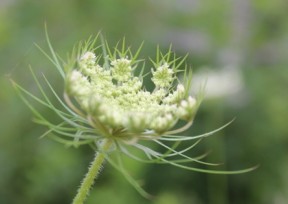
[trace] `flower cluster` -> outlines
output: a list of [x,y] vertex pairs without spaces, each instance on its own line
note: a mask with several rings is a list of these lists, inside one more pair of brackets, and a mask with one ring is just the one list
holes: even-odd
[[110,66],[106,68],[102,65],[98,63],[100,60],[93,52],[87,51],[79,57],[76,67],[72,69],[67,78],[67,88],[69,95],[75,97],[83,110],[109,129],[117,129],[128,130],[134,132],[141,132],[147,130],[151,130],[158,134],[165,132],[174,126],[179,119],[187,121],[192,121],[198,106],[196,99],[191,96],[187,97],[185,88],[182,84],[178,84],[176,89],[173,91],[173,82],[176,77],[175,72],[164,59],[159,66],[152,69],[152,80],[155,85],[155,89],[151,92],[145,90],[141,76],[134,76],[133,72],[137,69],[137,64],[127,57],[120,57],[116,59],[108,58]]
[[[189,89],[191,82],[192,72],[186,69],[180,71],[180,67],[184,64],[185,58],[178,58],[172,53],[171,47],[165,55],[157,49],[155,61],[150,60],[152,65],[150,72],[144,73],[146,64],[144,60],[137,59],[142,46],[133,55],[130,48],[126,48],[124,39],[120,50],[117,46],[111,51],[107,42],[103,42],[98,46],[94,46],[98,39],[87,41],[74,48],[68,61],[63,65],[59,63],[60,59],[53,49],[47,36],[48,44],[51,52],[51,56],[39,48],[55,66],[65,82],[64,102],[44,75],[44,80],[62,108],[52,103],[40,81],[31,70],[36,83],[43,97],[37,97],[14,82],[13,83],[23,100],[34,114],[36,122],[49,128],[41,137],[47,136],[66,145],[78,147],[80,145],[88,144],[96,150],[95,158],[74,200],[74,204],[83,203],[102,163],[105,159],[125,176],[128,181],[144,196],[149,196],[128,173],[124,168],[121,158],[124,155],[142,162],[153,163],[167,163],[184,169],[208,173],[227,174],[243,173],[255,169],[251,168],[237,171],[208,170],[191,166],[190,163],[196,163],[215,166],[216,164],[202,161],[206,154],[195,157],[190,157],[186,153],[198,144],[200,140],[226,127],[229,123],[213,131],[195,136],[176,135],[186,130],[192,125],[197,110],[201,102],[201,94],[196,98],[189,95]],[[56,124],[50,121],[33,107],[26,96],[30,97],[52,111],[63,121]],[[154,89],[150,91],[144,87],[143,82],[145,76],[151,76],[151,80],[154,84]],[[163,147],[166,151],[162,152],[145,145],[143,141],[149,141]],[[129,149],[140,150],[140,154],[134,155]],[[183,126],[175,128],[178,121],[182,121]],[[183,77],[182,83],[177,77],[180,72]],[[185,147],[179,144],[185,140]],[[190,146],[186,144],[195,140]],[[97,52],[102,48],[102,53]]]

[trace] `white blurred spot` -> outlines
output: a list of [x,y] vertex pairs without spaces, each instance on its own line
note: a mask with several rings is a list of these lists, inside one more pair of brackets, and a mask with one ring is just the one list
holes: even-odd
[[234,95],[240,93],[240,92],[244,87],[244,86],[240,71],[235,67],[227,67],[220,69],[213,69],[206,67],[208,68],[203,68],[199,71],[193,75],[192,84],[192,91],[197,93],[201,87],[202,86],[206,84],[205,89],[205,98],[219,98]]

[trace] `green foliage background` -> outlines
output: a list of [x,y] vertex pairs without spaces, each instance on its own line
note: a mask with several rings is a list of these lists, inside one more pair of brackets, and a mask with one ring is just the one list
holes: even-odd
[[[210,175],[187,171],[168,166],[148,165],[129,160],[126,161],[126,167],[133,176],[143,183],[144,188],[156,197],[153,201],[145,200],[132,188],[116,170],[107,165],[95,185],[87,203],[185,204],[266,203],[288,203],[288,127],[287,122],[288,108],[288,3],[284,0],[265,0],[160,0],[156,1],[148,0],[45,0],[41,1],[25,0],[1,0],[0,5],[0,164],[0,203],[6,204],[55,203],[70,203],[93,155],[93,151],[88,146],[76,149],[63,147],[62,145],[46,139],[39,140],[38,136],[46,130],[32,122],[32,114],[16,94],[9,80],[11,78],[33,92],[37,91],[28,68],[29,63],[39,75],[43,72],[58,89],[60,95],[63,89],[63,83],[53,67],[34,45],[35,42],[46,50],[44,27],[46,21],[54,48],[63,57],[71,49],[74,43],[101,31],[112,45],[125,35],[128,43],[137,47],[144,39],[145,45],[141,56],[154,56],[157,43],[166,50],[171,42],[178,55],[189,53],[189,61],[196,73],[207,66],[216,73],[226,66],[231,66],[240,71],[244,86],[236,95],[225,95],[206,99],[201,107],[193,127],[187,134],[195,134],[215,129],[236,116],[235,122],[223,131],[203,142],[194,154],[212,150],[206,160],[224,162],[223,168],[230,170],[244,168],[259,164],[259,168],[251,173],[229,176]],[[57,120],[48,112],[52,120]]]

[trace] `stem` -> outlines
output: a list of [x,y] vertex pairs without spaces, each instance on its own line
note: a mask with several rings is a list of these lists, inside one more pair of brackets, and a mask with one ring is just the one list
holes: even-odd
[[105,159],[105,151],[107,151],[111,145],[112,144],[112,140],[106,139],[108,140],[104,140],[100,152],[96,152],[94,160],[92,161],[87,173],[81,184],[80,188],[78,190],[77,194],[74,199],[73,202],[73,204],[83,204],[87,197],[90,189],[98,175],[102,165]]

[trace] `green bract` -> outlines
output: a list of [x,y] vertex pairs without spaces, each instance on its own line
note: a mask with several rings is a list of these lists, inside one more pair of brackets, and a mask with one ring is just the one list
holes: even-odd
[[[76,146],[88,144],[97,151],[95,158],[74,200],[74,204],[83,203],[104,159],[121,172],[132,185],[143,195],[147,197],[148,195],[129,175],[122,165],[122,156],[125,155],[141,162],[165,164],[170,164],[185,169],[208,173],[229,174],[242,173],[253,170],[253,168],[237,171],[228,171],[208,170],[191,166],[190,164],[197,163],[215,166],[215,164],[200,161],[206,154],[193,158],[185,154],[198,144],[200,140],[226,127],[229,123],[211,132],[195,136],[176,135],[189,128],[192,124],[197,110],[202,99],[201,94],[196,97],[189,96],[192,73],[185,66],[181,71],[180,67],[184,64],[185,58],[176,58],[170,48],[165,55],[157,48],[155,60],[150,60],[150,72],[144,74],[146,62],[138,58],[142,46],[134,53],[125,46],[125,40],[118,46],[111,50],[106,42],[102,38],[98,46],[98,37],[89,40],[74,47],[70,56],[65,63],[53,50],[47,34],[47,39],[51,56],[38,47],[56,67],[65,83],[64,102],[56,92],[44,75],[44,80],[60,104],[56,105],[52,103],[42,85],[31,69],[34,79],[42,94],[42,97],[35,96],[14,82],[16,88],[24,101],[34,113],[36,122],[49,128],[42,137],[47,136],[69,146]],[[55,124],[47,119],[31,105],[26,96],[30,97],[51,110],[63,121]],[[150,80],[155,85],[153,91],[148,91],[143,84],[144,76],[152,76]],[[157,144],[167,150],[163,152],[156,151],[142,141],[148,141]],[[181,141],[186,143],[196,141],[187,147],[181,149]],[[182,121],[183,127],[175,128],[178,121]],[[141,154],[134,155],[131,149],[138,150]],[[178,73],[184,77],[182,82],[177,78]]]

